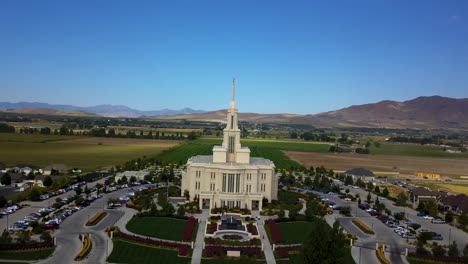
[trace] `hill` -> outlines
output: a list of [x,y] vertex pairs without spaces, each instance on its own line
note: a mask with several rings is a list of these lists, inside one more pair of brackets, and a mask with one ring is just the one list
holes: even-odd
[[65,111],[52,109],[44,108],[23,108],[21,109],[6,110],[2,110],[3,112],[12,113],[27,114],[48,115],[70,116],[98,116],[98,115],[91,113],[79,111]]
[[[468,99],[457,99],[438,96],[431,96],[429,97],[419,97],[412,100],[401,102],[387,100],[376,103],[352,106],[338,110],[311,115],[279,114],[266,114],[240,113],[239,117],[240,121],[244,121],[260,123],[303,124],[321,127],[357,127],[390,128],[451,129],[468,129]],[[201,114],[181,115],[158,117],[165,119],[182,119],[198,121],[214,121],[225,122],[226,110],[220,110]]]

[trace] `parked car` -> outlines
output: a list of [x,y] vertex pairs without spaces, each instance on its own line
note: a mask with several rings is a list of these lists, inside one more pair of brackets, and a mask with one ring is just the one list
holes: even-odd
[[423,217],[424,219],[429,220],[433,220],[434,218],[434,217],[427,215]]
[[431,220],[432,223],[437,224],[443,224],[446,222],[444,220],[440,219],[435,219]]

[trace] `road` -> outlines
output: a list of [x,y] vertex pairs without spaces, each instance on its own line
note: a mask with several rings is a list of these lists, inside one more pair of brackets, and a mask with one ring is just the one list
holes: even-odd
[[[351,209],[351,215],[358,217],[365,223],[374,230],[375,235],[368,235],[364,233],[353,224],[352,221],[355,217],[342,217],[337,219],[346,231],[357,236],[359,241],[355,245],[363,248],[361,251],[363,259],[362,258],[363,263],[375,263],[375,251],[376,243],[385,244],[393,254],[389,255],[390,259],[393,264],[407,263],[405,259],[401,255],[405,250],[407,248],[411,248],[411,246],[407,244],[405,240],[400,237],[390,228],[374,217],[372,217],[364,211],[359,208],[356,202],[347,202],[334,195],[325,194],[317,192],[312,192],[322,197],[326,197],[330,200],[334,202],[339,206],[349,206]],[[369,255],[368,250],[373,251],[373,254]],[[352,252],[355,254],[360,254],[356,252]]]
[[[49,206],[52,206],[57,198],[62,198],[60,199],[66,198],[70,196],[74,196],[76,194],[75,191],[70,191],[65,193],[48,199],[43,201],[25,201],[20,203],[26,206],[19,210],[9,215],[3,216],[0,220],[0,230],[3,230],[9,226],[11,226],[15,221],[23,220],[25,216],[37,212],[41,208]],[[88,183],[89,188],[95,187],[96,184],[99,183],[103,184],[105,180],[104,178],[94,182]]]
[[112,242],[104,231],[108,227],[112,226],[124,215],[123,211],[114,209],[110,210],[105,210],[108,214],[99,224],[93,227],[86,227],[85,224],[89,218],[105,208],[108,198],[117,198],[129,191],[126,189],[122,189],[112,193],[104,194],[102,198],[95,201],[89,206],[75,213],[62,222],[59,229],[53,235],[57,240],[57,247],[52,256],[39,263],[73,263],[74,258],[82,248],[82,244],[78,237],[81,234],[91,234],[91,238],[93,243],[91,252],[85,260],[80,263],[105,263],[106,258],[111,251]]
[[[427,229],[434,232],[442,234],[443,240],[439,241],[434,241],[439,244],[448,245],[450,238],[450,242],[456,241],[459,249],[463,249],[468,242],[468,233],[462,231],[458,229],[447,224],[434,224],[430,221],[417,216],[417,211],[406,207],[400,207],[393,205],[393,201],[385,199],[386,200],[380,200],[380,202],[385,204],[386,208],[392,211],[392,213],[401,212],[405,212],[406,217],[412,222],[417,223],[421,225],[421,229]],[[354,189],[350,188],[350,192],[352,195],[359,194],[362,200],[366,199],[368,193],[364,190],[360,189]],[[365,211],[358,209],[361,212],[363,216],[366,215],[370,217]],[[371,193],[372,201],[376,201],[375,200],[377,196]],[[406,240],[400,237],[399,236],[400,240]]]

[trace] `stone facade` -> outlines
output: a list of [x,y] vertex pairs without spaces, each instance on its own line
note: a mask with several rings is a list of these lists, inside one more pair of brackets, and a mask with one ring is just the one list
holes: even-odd
[[233,91],[232,100],[227,115],[227,122],[226,127],[223,131],[223,142],[221,146],[214,146],[213,151],[213,155],[201,155],[192,157],[188,160],[186,168],[182,175],[181,195],[184,195],[185,191],[189,191],[191,201],[198,197],[201,208],[227,207],[235,207],[261,210],[264,197],[269,201],[273,200],[277,200],[278,184],[278,178],[275,173],[275,167],[272,161],[262,158],[258,158],[250,157],[250,149],[246,147],[242,147],[240,141],[240,130],[238,126],[238,111],[235,104],[235,80],[233,80]]

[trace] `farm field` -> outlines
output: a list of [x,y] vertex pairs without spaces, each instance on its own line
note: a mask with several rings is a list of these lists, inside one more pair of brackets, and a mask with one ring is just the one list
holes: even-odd
[[414,181],[413,183],[419,186],[423,186],[435,191],[440,190],[442,190],[454,193],[460,193],[468,195],[468,182],[467,180],[467,184],[460,184],[448,183],[440,182]]
[[95,138],[49,135],[5,134],[1,133],[0,136],[0,161],[10,166],[20,163],[27,163],[42,166],[46,166],[52,163],[63,163],[68,165],[86,170],[96,169],[104,166],[120,164],[132,159],[144,156],[155,156],[165,149],[179,144],[179,141],[174,141],[130,139]]
[[455,158],[468,158],[468,152],[462,153],[451,153],[443,151],[443,148],[434,146],[426,146],[415,144],[396,144],[384,143],[386,144],[381,144],[379,149],[372,145],[370,149],[371,153],[377,155],[393,155],[425,157]]
[[183,234],[187,221],[173,218],[157,217],[135,217],[130,220],[127,224],[127,228],[130,232],[141,235],[170,240],[181,241]]
[[160,249],[144,245],[137,244],[124,241],[117,239],[113,239],[113,249],[107,261],[111,263],[141,264],[165,263],[178,264],[183,264],[190,263],[190,258],[183,258],[177,256],[178,252],[176,251]]
[[422,157],[401,156],[395,155],[363,155],[347,153],[336,154],[332,153],[323,154],[319,153],[290,151],[286,151],[287,156],[291,159],[301,164],[306,167],[314,166],[314,167],[322,165],[335,170],[348,170],[354,168],[362,167],[374,171],[399,172],[403,178],[413,177],[415,173],[420,171],[438,173],[443,177],[458,178],[463,175],[468,175],[468,159],[460,158],[454,158],[450,159],[446,158]]
[[[200,139],[195,141],[186,143],[175,148],[172,148],[162,152],[162,153],[156,157],[161,161],[167,163],[175,163],[182,164],[186,163],[189,158],[195,155],[212,155],[212,150],[213,146],[221,144],[221,140],[212,140]],[[298,163],[289,159],[281,150],[274,148],[268,148],[268,147],[252,145],[250,148],[252,157],[263,157],[272,160],[275,164],[276,167],[280,168],[301,167]],[[240,142],[244,145],[244,140]]]

